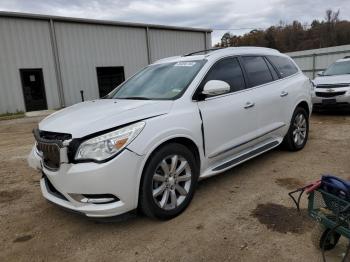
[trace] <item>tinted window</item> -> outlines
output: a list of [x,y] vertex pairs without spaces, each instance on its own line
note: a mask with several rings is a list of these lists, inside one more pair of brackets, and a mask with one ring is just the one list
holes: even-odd
[[294,74],[297,73],[298,69],[290,59],[286,57],[276,56],[268,56],[269,59],[274,65],[277,69],[281,77],[283,78]]
[[202,87],[204,87],[205,83],[206,83],[211,80],[219,80],[227,82],[230,86],[231,92],[237,91],[241,90],[245,88],[245,84],[243,74],[241,68],[237,59],[235,58],[227,58],[221,60],[214,65],[210,70],[205,79],[203,82]]
[[279,77],[276,71],[269,61],[266,59],[265,60],[265,61],[267,64],[270,71],[272,75],[274,80],[280,79],[279,78]]
[[249,80],[249,82],[251,87],[260,85],[273,81],[273,78],[269,69],[263,57],[247,56],[242,57],[248,76]]

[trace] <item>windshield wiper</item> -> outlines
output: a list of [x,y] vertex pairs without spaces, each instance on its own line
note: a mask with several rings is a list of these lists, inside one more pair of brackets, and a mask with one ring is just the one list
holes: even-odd
[[138,96],[134,96],[130,97],[124,97],[118,98],[117,96],[117,99],[122,99],[137,100],[150,100],[150,98]]
[[341,74],[324,74],[321,76],[333,76],[346,75],[350,74],[350,73],[343,73]]

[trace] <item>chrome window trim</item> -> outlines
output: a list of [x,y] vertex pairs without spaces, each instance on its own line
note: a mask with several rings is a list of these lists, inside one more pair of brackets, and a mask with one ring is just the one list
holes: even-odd
[[[199,87],[208,73],[211,68],[219,61],[226,58],[235,58],[239,59],[239,57],[244,56],[260,56],[264,57],[266,55],[258,54],[247,54],[243,55],[227,55],[219,57],[218,59],[214,61],[212,65],[207,69],[205,73],[199,81],[194,90],[192,93],[191,98],[192,102],[197,102],[208,101],[214,99],[225,97],[230,95],[237,94],[248,91],[254,90],[254,89],[263,87],[272,83],[276,83],[296,76],[302,73],[302,71],[297,66],[298,70],[296,73],[295,73],[289,76],[282,78],[277,79],[267,83],[261,85],[250,87],[248,87],[242,90],[231,92],[224,94],[206,98],[203,100],[198,100],[193,98]],[[244,74],[242,71],[244,78],[245,78]],[[243,67],[242,70],[243,72]]]

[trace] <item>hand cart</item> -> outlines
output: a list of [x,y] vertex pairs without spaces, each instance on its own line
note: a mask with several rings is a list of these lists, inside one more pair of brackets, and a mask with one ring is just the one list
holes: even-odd
[[[333,249],[337,244],[341,236],[350,239],[350,183],[333,176],[323,176],[321,180],[291,192],[289,194],[299,210],[299,204],[301,197],[305,191],[308,195],[308,213],[311,218],[318,222],[312,233],[312,241],[317,248],[322,250],[323,261],[325,261],[324,251]],[[350,247],[350,244],[345,254],[343,261],[347,259]],[[293,195],[298,192],[300,192],[297,201]]]

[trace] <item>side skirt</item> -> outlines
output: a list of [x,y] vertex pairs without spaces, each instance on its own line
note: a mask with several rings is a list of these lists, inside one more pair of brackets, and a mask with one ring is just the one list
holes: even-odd
[[222,164],[214,168],[213,171],[220,171],[236,165],[244,161],[262,153],[275,147],[280,143],[277,141],[273,141],[249,152],[242,155],[229,161]]
[[255,157],[276,147],[282,142],[282,139],[277,139],[275,140],[270,140],[266,142],[258,147],[254,147],[249,151],[242,154],[238,155],[233,158],[222,163],[209,170],[205,171],[200,177],[200,179],[203,179],[223,172],[248,160]]

